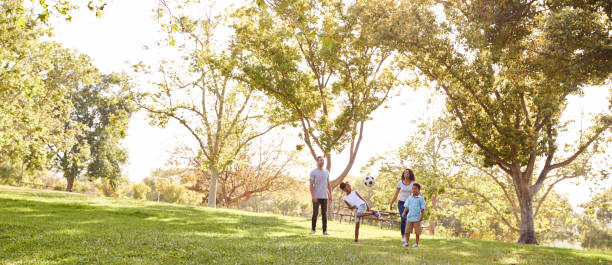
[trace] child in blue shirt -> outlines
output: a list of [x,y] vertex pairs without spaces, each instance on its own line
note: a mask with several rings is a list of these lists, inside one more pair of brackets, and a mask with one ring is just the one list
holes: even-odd
[[406,242],[402,245],[405,247],[409,246],[409,242],[410,234],[413,229],[416,236],[416,242],[412,247],[418,247],[419,239],[421,232],[421,222],[423,218],[426,207],[424,199],[420,194],[420,184],[414,183],[412,187],[412,195],[405,200],[404,206],[405,208],[402,214],[402,218],[406,217],[406,225],[405,238]]

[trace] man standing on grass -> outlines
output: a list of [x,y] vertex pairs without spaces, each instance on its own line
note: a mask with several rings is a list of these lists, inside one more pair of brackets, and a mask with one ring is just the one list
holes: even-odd
[[312,228],[310,234],[314,234],[315,232],[318,215],[319,207],[320,205],[321,210],[323,234],[326,235],[330,235],[327,231],[327,215],[328,205],[332,202],[331,191],[331,186],[329,182],[329,172],[323,168],[325,162],[323,156],[317,156],[317,168],[313,169],[310,174],[310,191],[313,203]]

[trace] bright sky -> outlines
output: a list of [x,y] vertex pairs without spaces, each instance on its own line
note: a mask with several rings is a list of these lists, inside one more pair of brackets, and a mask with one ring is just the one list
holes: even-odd
[[[128,1],[112,1],[106,8],[102,18],[97,18],[90,12],[80,11],[75,14],[72,22],[58,21],[54,24],[55,40],[90,56],[103,72],[112,72],[129,71],[129,64],[141,61],[153,63],[160,58],[153,52],[158,52],[163,57],[163,51],[144,51],[143,45],[151,46],[163,37],[158,31],[159,24],[153,17],[152,11],[157,5],[157,0],[130,0]],[[433,100],[432,104],[427,105],[427,99],[431,96],[429,91],[423,90],[414,91],[406,89],[394,97],[384,106],[375,112],[372,120],[366,123],[365,133],[359,153],[350,175],[360,175],[359,170],[370,157],[390,150],[403,143],[414,134],[418,120],[436,117],[444,108],[442,100]],[[124,146],[129,150],[130,159],[125,171],[130,181],[137,182],[148,176],[152,170],[164,166],[169,157],[169,152],[180,144],[193,145],[193,141],[183,128],[173,122],[165,129],[149,126],[145,112],[139,112],[133,116]],[[580,120],[581,109],[586,118],[589,113],[598,112],[607,108],[608,87],[596,87],[588,90],[584,98],[575,97],[571,99],[565,118]],[[567,181],[558,184],[556,190],[565,194],[572,193],[572,206],[588,201],[592,194],[589,188],[594,188],[594,184],[581,181],[577,183]],[[347,158],[347,154],[341,155],[333,160],[332,176],[336,175],[342,170]],[[311,158],[305,152],[300,158],[307,162]],[[612,180],[608,179],[604,186],[612,186]]]

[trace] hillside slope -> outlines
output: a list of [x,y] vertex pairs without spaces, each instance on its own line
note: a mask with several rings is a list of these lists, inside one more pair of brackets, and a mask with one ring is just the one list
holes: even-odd
[[40,191],[0,186],[0,264],[271,264],[460,264],[612,264],[612,254],[598,251],[585,251],[513,244],[480,240],[423,237],[420,248],[402,248],[397,231],[383,230],[373,227],[361,227],[361,245],[353,245],[353,225],[341,224],[332,221],[329,225],[332,236],[309,235],[309,219],[288,217],[224,209],[212,209],[201,207],[191,207],[152,202],[107,198],[50,191]]

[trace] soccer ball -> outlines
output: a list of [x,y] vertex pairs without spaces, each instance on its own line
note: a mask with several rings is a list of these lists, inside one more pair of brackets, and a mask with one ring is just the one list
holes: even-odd
[[369,176],[365,177],[364,181],[364,185],[368,187],[369,187],[373,186],[375,182],[375,178],[372,176]]

